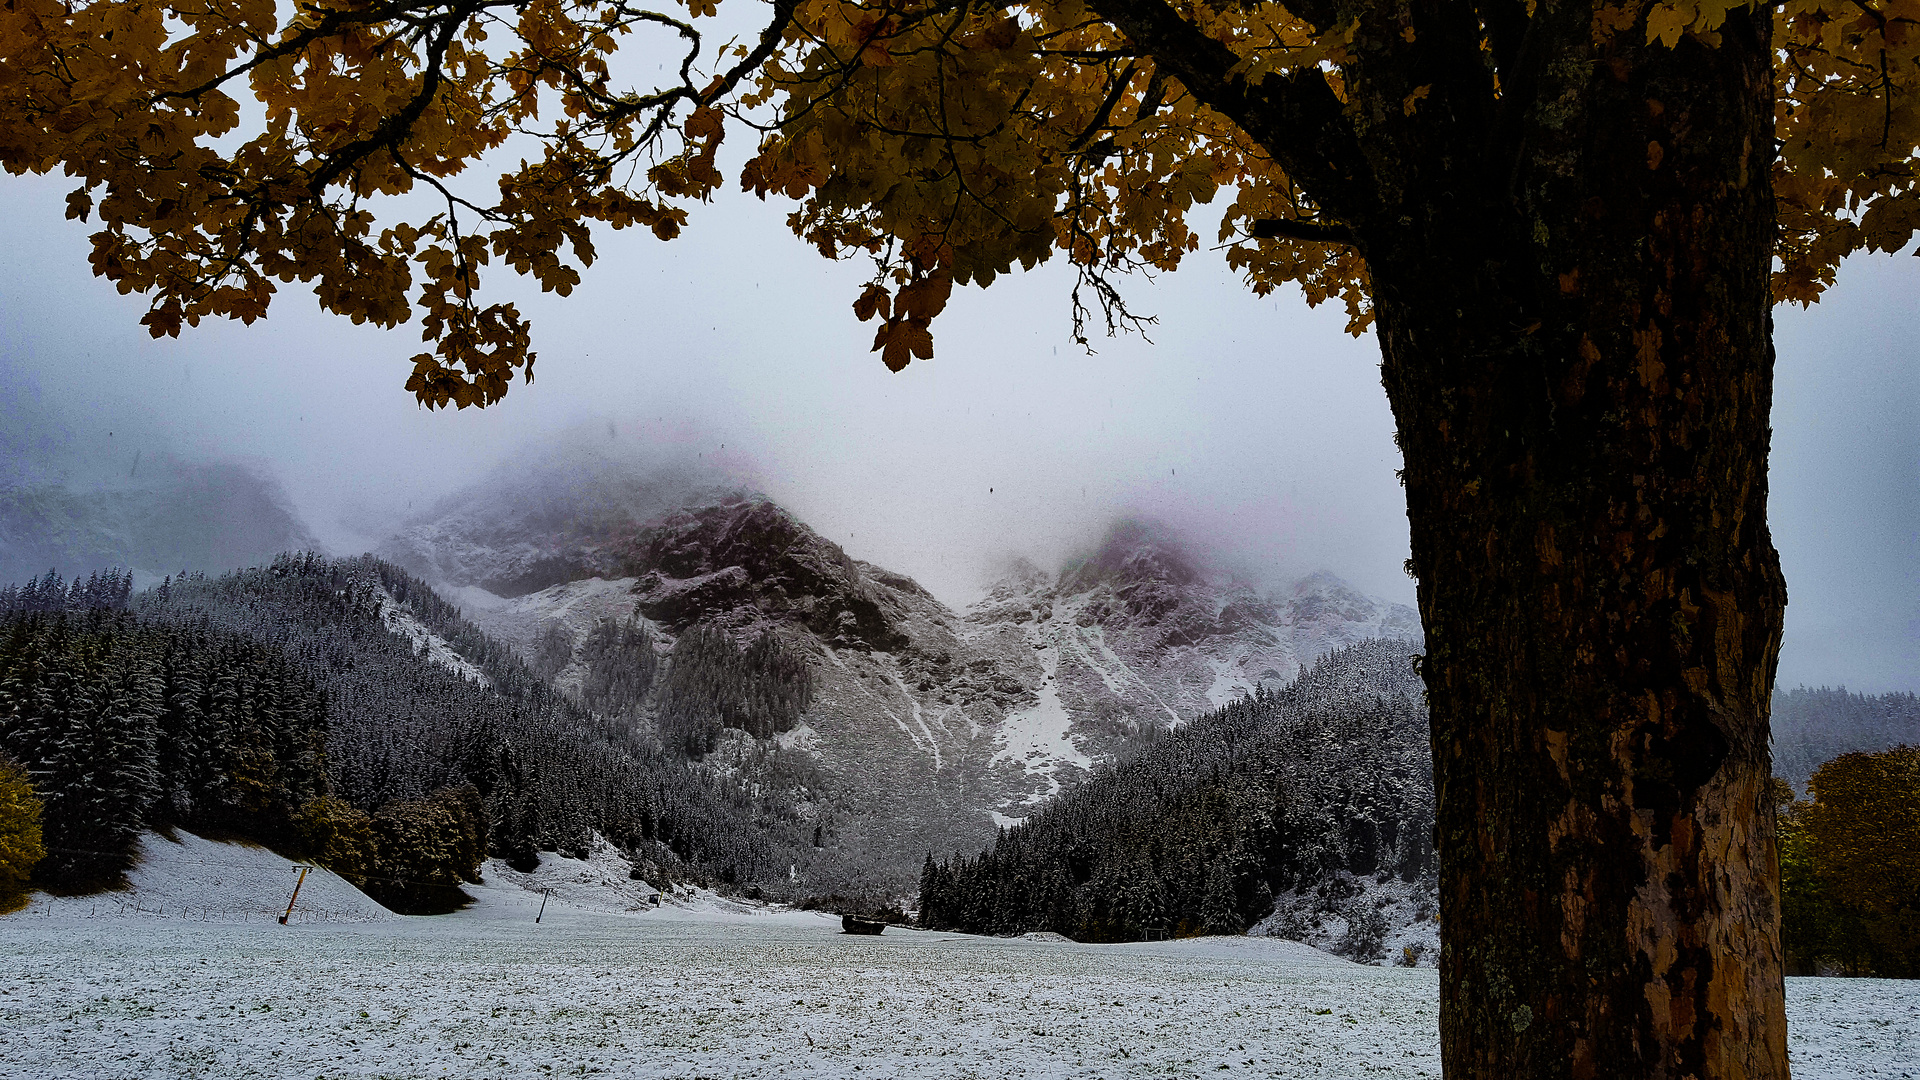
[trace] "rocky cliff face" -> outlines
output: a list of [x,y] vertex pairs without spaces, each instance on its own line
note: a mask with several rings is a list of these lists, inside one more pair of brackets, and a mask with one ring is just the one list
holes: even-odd
[[915,602],[933,600],[912,580],[855,562],[840,548],[766,499],[738,496],[713,504],[677,511],[611,550],[619,575],[635,577],[636,604],[647,617],[677,631],[703,619],[726,623],[791,622],[829,645],[862,649],[895,649],[909,644],[899,625]]
[[[1366,598],[1328,575],[1313,576],[1280,593],[1264,593],[1209,566],[1164,528],[1123,521],[1090,553],[1054,574],[1021,562],[965,613],[952,610],[909,578],[857,560],[765,498],[732,494],[676,509],[647,520],[513,536],[505,526],[486,533],[467,528],[456,551],[437,549],[436,538],[454,530],[416,527],[404,537],[421,563],[469,568],[468,585],[502,582],[501,567],[543,568],[566,578],[507,596],[464,590],[475,622],[530,656],[556,636],[578,646],[600,618],[644,618],[667,655],[676,636],[697,623],[719,626],[743,642],[767,628],[810,663],[815,694],[798,727],[757,749],[737,742],[713,758],[717,768],[743,767],[754,754],[779,753],[809,757],[834,789],[834,813],[823,821],[823,841],[865,853],[888,883],[908,884],[924,854],[974,848],[1097,765],[1265,682],[1279,685],[1328,648],[1373,636],[1418,639],[1414,612]],[[563,667],[555,682],[566,690],[581,678],[577,662]],[[456,508],[452,520],[475,519]]]
[[[998,655],[1022,652],[1039,667],[1033,706],[1011,713],[1004,740],[1031,774],[1053,783],[1089,759],[1106,760],[1139,742],[1250,692],[1262,683],[1277,687],[1292,680],[1303,665],[1334,648],[1376,636],[1418,641],[1420,634],[1416,611],[1365,597],[1330,574],[1315,574],[1278,593],[1263,592],[1208,564],[1170,531],[1147,523],[1122,520],[1091,553],[1050,576],[1030,564],[1017,564],[965,615],[966,637],[976,648]],[[1022,809],[1045,796],[1031,788]]]

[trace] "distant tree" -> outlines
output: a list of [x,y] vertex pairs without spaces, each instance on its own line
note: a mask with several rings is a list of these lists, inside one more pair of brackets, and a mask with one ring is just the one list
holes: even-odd
[[1843,950],[1837,931],[1840,918],[1818,874],[1814,840],[1807,826],[1804,803],[1796,801],[1791,785],[1785,779],[1775,778],[1773,788],[1776,811],[1782,897],[1781,938],[1788,974],[1805,976],[1816,975],[1822,962],[1833,962]]
[[457,888],[464,882],[479,882],[488,830],[485,814],[476,790],[467,787],[440,789],[423,799],[392,802],[373,813],[371,822],[376,852],[376,870],[365,878],[364,889],[384,904],[402,913],[421,914],[447,910],[466,901]]
[[46,854],[41,823],[42,805],[23,768],[11,759],[0,757],[0,898],[16,893],[26,885],[34,868]]
[[378,869],[378,853],[370,816],[335,796],[330,795],[307,801],[294,815],[294,828],[308,856],[321,865],[347,879],[359,883]]
[[495,848],[501,857],[513,869],[523,872],[530,872],[538,867],[540,824],[537,805],[532,798],[521,797],[497,821],[495,832]]
[[1362,896],[1352,899],[1341,912],[1348,926],[1347,932],[1338,952],[1342,955],[1368,962],[1379,959],[1388,927],[1383,914]]
[[1239,934],[1246,928],[1238,910],[1238,901],[1230,868],[1226,860],[1215,860],[1209,867],[1206,887],[1198,913],[1202,931],[1206,934]]

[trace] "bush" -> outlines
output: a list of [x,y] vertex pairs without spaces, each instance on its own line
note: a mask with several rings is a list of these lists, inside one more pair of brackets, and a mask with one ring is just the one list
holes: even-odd
[[375,872],[378,865],[378,853],[371,817],[336,796],[326,796],[303,803],[294,818],[294,827],[308,854],[318,864],[358,885]]
[[387,804],[372,816],[372,828],[378,852],[378,870],[367,879],[366,891],[386,906],[405,914],[442,913],[462,906],[469,899],[459,889],[460,883],[480,881],[480,866],[486,857],[485,840],[488,832],[484,808],[477,790],[465,784],[457,788],[442,788],[423,799],[398,801]]
[[24,889],[34,867],[45,855],[41,823],[41,801],[20,766],[8,759],[0,758],[0,898]]
[[1371,963],[1381,958],[1388,927],[1385,917],[1380,911],[1360,898],[1355,898],[1342,913],[1348,924],[1347,936],[1332,950],[1338,954],[1360,962]]

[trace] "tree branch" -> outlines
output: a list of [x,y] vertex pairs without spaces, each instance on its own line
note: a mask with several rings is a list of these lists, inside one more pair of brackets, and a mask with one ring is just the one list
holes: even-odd
[[443,78],[442,66],[447,49],[463,23],[475,9],[457,8],[448,14],[429,44],[420,87],[404,107],[386,118],[370,135],[340,148],[327,156],[320,167],[309,176],[309,191],[319,200],[328,185],[380,148],[395,151],[410,135],[413,125],[418,121],[437,94]]
[[1504,80],[1511,79],[1531,22],[1525,0],[1477,0],[1476,7],[1482,21],[1486,27],[1496,70]]
[[1248,231],[1254,239],[1271,239],[1284,238],[1316,243],[1351,245],[1355,243],[1355,237],[1351,229],[1344,225],[1295,219],[1268,218],[1250,221]]
[[1069,153],[1076,152],[1085,147],[1101,129],[1107,126],[1114,108],[1132,81],[1138,66],[1131,61],[1114,81],[1108,93],[1088,125],[1067,147]]
[[1340,103],[1317,67],[1274,74],[1254,86],[1232,72],[1241,59],[1224,44],[1201,31],[1163,0],[1090,0],[1089,6],[1153,59],[1157,67],[1178,79],[1202,103],[1236,123],[1298,182],[1319,206],[1335,210],[1339,218],[1362,221],[1374,207],[1368,167]]
[[774,0],[773,19],[763,31],[757,44],[750,54],[726,72],[698,99],[701,104],[710,104],[728,94],[748,75],[758,70],[777,48],[793,16],[796,0]]

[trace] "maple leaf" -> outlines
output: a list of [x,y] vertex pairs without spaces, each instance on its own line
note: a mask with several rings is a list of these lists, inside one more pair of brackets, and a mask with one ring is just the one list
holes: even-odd
[[923,323],[929,323],[945,309],[951,293],[952,280],[950,275],[936,273],[908,284],[900,290],[895,303],[895,310],[904,317]]
[[913,358],[930,359],[933,355],[933,342],[926,321],[908,318],[895,318],[882,324],[877,330],[872,350],[881,352],[883,362],[893,373],[903,370]]
[[890,315],[891,309],[889,294],[885,288],[877,284],[870,284],[854,303],[853,308],[857,318],[863,322],[871,320],[876,314],[885,319]]

